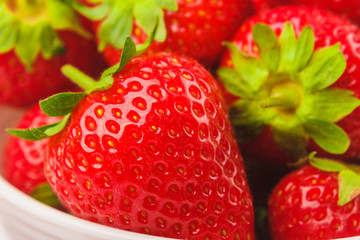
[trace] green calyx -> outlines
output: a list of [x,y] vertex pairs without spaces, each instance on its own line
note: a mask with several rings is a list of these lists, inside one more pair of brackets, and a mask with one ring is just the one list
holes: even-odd
[[70,30],[82,36],[89,38],[90,34],[83,29],[76,13],[71,6],[58,0],[0,0],[0,53],[4,53],[13,50],[29,72],[32,70],[32,64],[40,53],[45,59],[49,59],[64,52],[65,48],[61,40],[56,31],[59,30]]
[[61,206],[61,204],[57,196],[53,191],[50,186],[48,182],[45,183],[41,184],[39,184],[30,194],[30,196],[35,199],[49,206],[54,207]]
[[239,50],[235,44],[231,43],[224,44],[230,49],[234,68],[223,67],[219,69],[218,74],[228,91],[240,98],[230,108],[232,119],[241,141],[248,141],[260,134],[265,127],[270,126],[274,140],[281,148],[297,158],[302,158],[308,156],[307,147],[308,140],[312,138],[322,149],[333,154],[342,154],[349,148],[350,141],[347,135],[336,123],[349,114],[360,105],[360,100],[354,97],[351,91],[331,87],[332,84],[338,80],[345,70],[346,66],[346,61],[340,50],[340,43],[314,51],[314,33],[310,27],[305,27],[297,39],[291,23],[286,23],[284,29],[278,39],[273,30],[265,24],[257,24],[253,29],[253,38],[259,50],[260,57],[250,56]]
[[66,65],[61,68],[64,75],[85,90],[85,92],[67,92],[56,94],[46,99],[42,100],[39,104],[41,109],[47,116],[54,117],[64,117],[61,121],[53,124],[42,126],[38,128],[20,129],[6,129],[9,133],[17,137],[31,141],[35,141],[44,139],[57,134],[65,127],[71,116],[71,113],[81,100],[88,95],[94,92],[109,89],[113,84],[113,75],[121,71],[132,58],[136,56],[141,55],[148,49],[154,39],[158,24],[158,22],[156,22],[155,26],[144,44],[136,46],[133,40],[129,36],[126,40],[122,52],[119,64],[113,66],[104,71],[99,81],[96,81],[71,65]]
[[100,3],[93,7],[87,7],[82,5],[75,1],[70,0],[78,11],[85,16],[93,20],[101,20],[98,32],[100,41],[99,46],[99,50],[102,51],[106,45],[110,45],[118,49],[119,49],[123,46],[127,36],[130,36],[133,30],[133,23],[135,19],[137,25],[143,29],[148,35],[150,34],[157,21],[159,26],[154,39],[160,42],[165,41],[167,32],[164,20],[164,10],[168,10],[177,11],[178,8],[176,0],[128,0],[124,1],[114,0],[110,0],[96,1]]
[[310,154],[308,158],[311,165],[323,171],[328,172],[334,172],[338,173],[338,205],[342,206],[349,202],[360,195],[360,166],[353,164],[345,164],[345,163],[329,159],[319,158],[315,157],[315,152]]

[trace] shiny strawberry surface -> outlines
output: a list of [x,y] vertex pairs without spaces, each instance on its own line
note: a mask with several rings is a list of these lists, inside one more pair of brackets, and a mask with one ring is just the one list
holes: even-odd
[[46,177],[64,205],[76,216],[113,227],[149,234],[176,238],[199,239],[254,239],[252,198],[248,186],[241,155],[238,148],[218,86],[212,76],[196,62],[187,58],[169,54],[160,54],[155,56],[134,58],[122,71],[114,76],[114,85],[108,90],[95,92],[85,97],[73,111],[70,121],[64,130],[50,139],[49,148],[49,156],[45,168]]

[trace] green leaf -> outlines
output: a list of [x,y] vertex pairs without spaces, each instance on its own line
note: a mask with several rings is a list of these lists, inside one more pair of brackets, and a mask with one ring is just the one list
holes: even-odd
[[360,195],[360,175],[350,170],[344,170],[339,173],[338,177],[339,191],[339,203],[341,207],[355,198]]
[[240,97],[244,99],[251,98],[252,96],[252,89],[251,89],[250,93],[247,88],[248,88],[247,83],[243,82],[241,77],[237,71],[233,69],[224,67],[219,69],[217,73],[220,79],[225,86],[228,91],[234,95]]
[[131,35],[133,25],[132,10],[133,10],[132,5],[125,1],[118,1],[118,3],[113,5],[110,12],[100,25],[99,30],[99,39],[100,37],[99,50],[102,51],[108,43],[109,44],[116,48],[121,48],[124,44],[126,40],[127,36]]
[[54,56],[59,55],[65,52],[65,47],[60,39],[58,35],[51,26],[46,24],[42,29],[40,40],[42,42],[40,42],[42,49],[42,54],[45,59],[49,59],[53,57]]
[[332,122],[336,122],[353,112],[354,109],[360,105],[360,100],[353,96],[353,92],[347,90],[335,88],[331,88],[306,96],[304,102],[298,110],[297,114],[302,116],[302,118],[309,118]]
[[294,30],[291,23],[287,22],[286,22],[283,30],[279,39],[280,49],[280,58],[278,70],[279,73],[290,73],[295,59],[297,47],[297,41]]
[[333,123],[325,121],[314,119],[305,119],[303,123],[303,127],[304,127],[306,131],[321,148],[330,153],[335,154],[341,154],[345,153],[348,148],[350,144],[350,141],[347,135],[340,127]]
[[262,64],[260,59],[245,56],[237,47],[234,43],[225,43],[231,52],[231,56],[235,69],[241,77],[241,78],[245,85],[244,88],[248,89],[248,92],[254,92],[251,94],[255,95],[258,91],[264,82],[265,82],[269,75],[269,73],[266,69]]
[[66,124],[69,118],[69,115],[64,118],[60,122],[48,125],[45,125],[38,128],[20,129],[7,129],[7,132],[16,137],[24,139],[30,141],[36,141],[41,140],[47,138],[56,134],[62,130]]
[[315,157],[315,153],[311,153],[309,156],[309,161],[311,165],[323,171],[330,172],[339,172],[343,170],[347,170],[348,169],[347,166],[342,163],[341,162],[323,158],[319,158]]
[[48,16],[50,23],[53,28],[57,30],[70,30],[82,36],[87,38],[91,38],[91,34],[86,31],[82,26],[77,14],[73,8],[69,5],[64,3],[64,2],[57,0],[47,0],[46,2],[47,6]]
[[54,117],[64,116],[71,113],[73,110],[77,105],[87,94],[82,92],[75,93],[73,92],[66,92],[62,93],[56,94],[48,98],[41,101],[40,102],[40,107],[45,114],[49,116]]
[[131,38],[132,37],[127,37],[126,41],[124,45],[120,60],[120,62],[118,66],[117,72],[121,71],[124,67],[136,54],[136,46],[134,42]]
[[63,130],[67,123],[70,117],[70,114],[68,114],[59,122],[52,126],[50,126],[44,130],[44,134],[45,134],[49,137],[54,135],[58,133]]
[[303,84],[304,88],[309,91],[313,91],[320,90],[324,89],[331,85],[338,80],[345,70],[346,66],[346,61],[343,54],[340,50],[340,44],[336,44],[329,47],[323,48],[315,52],[311,60],[304,70],[299,74],[299,79]]
[[293,76],[303,68],[304,68],[310,59],[313,54],[314,50],[314,46],[315,42],[314,37],[314,33],[311,27],[307,26],[302,31],[299,37],[297,44],[295,59],[292,66],[293,66],[291,74]]
[[260,50],[260,53],[262,60],[264,64],[270,72],[276,72],[276,71],[278,67],[280,56],[280,46],[279,46],[277,37],[275,33],[268,25],[262,24],[256,24],[252,32],[255,43],[257,44]]
[[47,205],[52,207],[60,205],[60,202],[57,196],[53,191],[50,186],[48,182],[44,182],[46,183],[39,184],[30,194],[31,197]]
[[272,135],[275,142],[281,149],[288,153],[292,156],[298,158],[302,158],[308,155],[307,146],[308,140],[304,131],[301,127],[287,129],[286,127],[282,126],[280,127],[282,128],[277,128],[273,126],[271,129]]

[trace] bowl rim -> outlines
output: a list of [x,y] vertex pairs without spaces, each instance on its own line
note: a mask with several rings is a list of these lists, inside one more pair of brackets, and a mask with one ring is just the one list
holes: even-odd
[[[92,233],[92,235],[101,237],[101,239],[106,238],[110,238],[112,239],[116,237],[121,239],[125,237],[130,240],[168,240],[171,238],[166,238],[143,234],[114,228],[88,221],[60,211],[44,204],[30,197],[13,186],[0,175],[0,200],[4,201],[11,206],[23,212],[33,215],[40,219],[53,225],[61,226],[71,230],[75,229],[79,232],[83,232]],[[5,220],[4,215],[0,216]],[[66,223],[66,225],[62,224]]]

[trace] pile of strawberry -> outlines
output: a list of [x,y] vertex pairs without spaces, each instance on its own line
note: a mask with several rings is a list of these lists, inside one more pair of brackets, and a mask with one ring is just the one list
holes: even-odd
[[276,0],[146,0],[129,1],[108,0],[0,0],[0,104],[28,109],[16,128],[7,130],[12,134],[7,143],[2,164],[5,178],[20,190],[52,206],[61,205],[74,216],[112,227],[153,235],[181,239],[291,240],[302,239],[333,239],[360,235],[360,68],[360,21],[359,6],[349,0],[336,1]]

